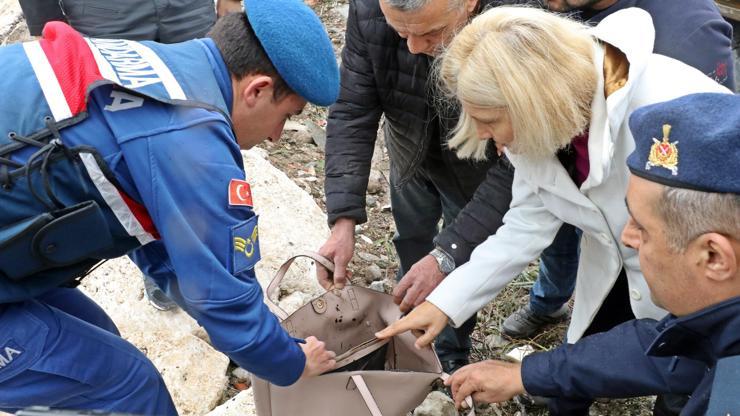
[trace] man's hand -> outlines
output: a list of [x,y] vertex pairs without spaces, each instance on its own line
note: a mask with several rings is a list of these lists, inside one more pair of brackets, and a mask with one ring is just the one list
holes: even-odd
[[525,393],[521,375],[521,364],[492,360],[488,360],[465,366],[454,372],[450,378],[445,381],[445,385],[450,386],[456,407],[461,408],[467,396],[471,396],[475,402],[488,403],[496,403],[508,400],[517,395]]
[[385,339],[410,330],[418,338],[415,344],[416,348],[420,349],[428,346],[444,328],[448,322],[448,317],[438,308],[434,304],[425,301],[406,316],[395,322],[374,335],[378,338]]
[[335,358],[336,356],[335,352],[325,350],[325,343],[312,336],[306,338],[306,344],[299,344],[306,356],[305,366],[301,378],[313,377],[335,368],[336,364]]
[[412,266],[393,291],[394,302],[400,306],[401,311],[405,313],[415,307],[419,306],[426,298],[441,282],[446,277],[439,268],[437,261],[432,255],[427,255]]
[[338,289],[343,288],[346,283],[347,277],[347,266],[353,255],[355,240],[354,234],[355,220],[347,218],[340,218],[335,223],[329,238],[319,250],[318,253],[326,257],[334,263],[335,270],[332,278],[328,271],[322,267],[317,266],[317,278],[319,283],[324,289],[328,290],[333,286]]

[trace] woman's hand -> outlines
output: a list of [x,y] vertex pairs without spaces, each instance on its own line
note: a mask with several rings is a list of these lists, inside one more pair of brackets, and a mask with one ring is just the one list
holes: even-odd
[[413,310],[406,316],[395,322],[374,335],[382,340],[410,330],[418,338],[415,344],[416,348],[420,349],[429,345],[444,328],[448,322],[448,317],[438,308],[432,303],[425,301]]

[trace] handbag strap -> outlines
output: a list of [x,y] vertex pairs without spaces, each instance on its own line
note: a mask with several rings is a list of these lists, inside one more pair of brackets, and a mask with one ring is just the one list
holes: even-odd
[[[369,411],[372,416],[383,416],[375,400],[365,382],[363,378],[360,374],[355,374],[351,376],[351,378],[357,387]],[[475,416],[475,412],[472,397],[469,396],[464,399],[470,410],[466,416]],[[446,373],[442,373],[440,377],[444,382],[451,376]]]
[[265,298],[265,302],[268,307],[281,321],[286,319],[289,315],[283,309],[279,307],[273,299],[278,293],[280,284],[288,270],[293,263],[297,258],[304,257],[312,259],[325,268],[333,275],[334,270],[334,266],[332,262],[318,253],[310,251],[305,251],[291,257],[283,263],[270,283],[267,288]]
[[363,378],[360,374],[355,374],[351,376],[351,378],[358,389],[369,411],[372,416],[383,416],[377,404],[365,382]]

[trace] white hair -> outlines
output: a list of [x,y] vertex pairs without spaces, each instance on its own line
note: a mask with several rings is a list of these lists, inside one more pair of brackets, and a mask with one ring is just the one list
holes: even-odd
[[657,212],[662,218],[665,223],[665,234],[668,245],[674,252],[682,253],[687,249],[690,242],[703,234],[713,232],[719,233],[740,241],[740,195],[726,193],[712,193],[680,188],[665,186],[656,208]]
[[[512,152],[531,157],[549,156],[566,145],[587,127],[591,116],[591,102],[596,91],[598,73],[593,60],[596,42],[588,32],[588,27],[573,20],[536,8],[503,6],[491,9],[472,20],[453,40],[443,55],[439,68],[439,75],[449,93],[463,103],[489,109],[506,109],[511,120],[514,138],[509,148]],[[460,120],[448,145],[455,149],[460,157],[485,158],[486,141],[479,141],[475,124],[469,115],[462,110]]]

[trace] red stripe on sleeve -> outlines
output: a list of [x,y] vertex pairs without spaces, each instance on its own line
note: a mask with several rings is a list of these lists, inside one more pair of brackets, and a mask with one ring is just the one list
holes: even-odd
[[90,84],[103,78],[98,68],[93,55],[81,34],[65,23],[54,21],[46,24],[43,30],[43,38],[39,42],[55,74],[72,113],[76,115],[86,110],[87,89]]
[[152,220],[145,207],[131,198],[119,189],[118,192],[144,230],[156,239],[160,239],[160,236]]

